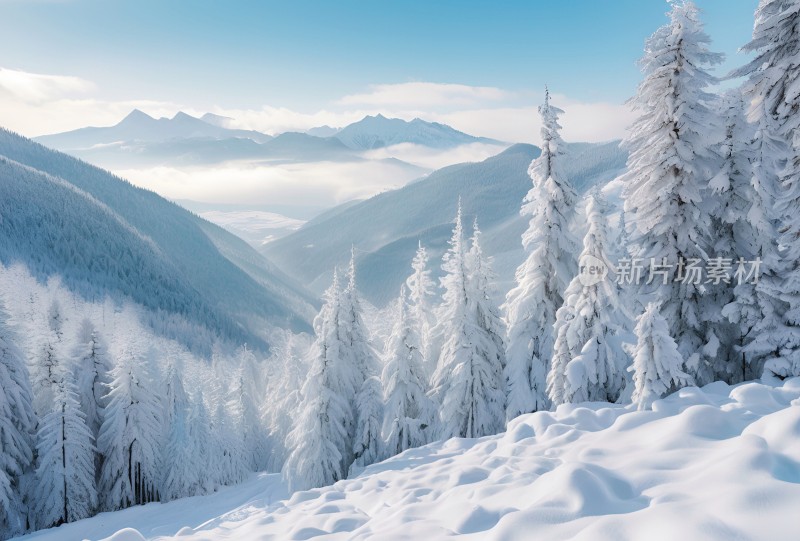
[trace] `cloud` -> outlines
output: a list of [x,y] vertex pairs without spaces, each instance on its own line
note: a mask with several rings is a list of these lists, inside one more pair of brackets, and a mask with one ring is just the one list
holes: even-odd
[[510,100],[516,96],[512,93],[498,88],[426,82],[409,82],[407,83],[370,85],[367,92],[345,96],[337,101],[337,105],[350,106],[356,105],[363,106],[401,108],[438,107],[469,107],[488,102],[498,102]]
[[86,93],[95,89],[94,84],[81,78],[69,76],[37,74],[0,67],[0,94],[25,103],[37,104],[71,95]]
[[230,163],[217,166],[198,168],[182,168],[164,167],[118,170],[114,172],[136,184],[175,200],[185,199],[220,204],[280,205],[285,204],[304,205],[310,208],[326,208],[350,200],[368,197],[385,190],[398,188],[419,177],[419,171],[393,162],[363,162],[342,163],[326,162],[278,165],[267,165],[256,163]]
[[[536,105],[521,107],[501,107],[464,110],[442,113],[433,112],[425,118],[447,124],[460,131],[509,142],[522,142],[540,145],[541,120]],[[627,105],[598,102],[582,102],[562,96],[554,95],[551,102],[565,111],[560,120],[563,127],[562,136],[565,140],[575,142],[603,142],[624,137],[635,116]]]
[[475,143],[463,145],[450,149],[437,149],[409,143],[404,143],[365,152],[363,156],[371,160],[394,158],[422,167],[434,170],[450,165],[460,163],[481,161],[502,152],[508,146],[479,143]]

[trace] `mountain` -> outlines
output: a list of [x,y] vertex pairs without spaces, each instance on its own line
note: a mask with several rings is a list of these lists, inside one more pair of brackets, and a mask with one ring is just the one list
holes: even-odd
[[[89,149],[97,146],[123,142],[164,142],[177,139],[205,138],[218,140],[235,138],[248,139],[258,143],[269,141],[271,136],[255,131],[229,129],[202,119],[196,118],[180,111],[172,118],[162,118],[156,119],[137,109],[129,114],[116,125],[108,127],[88,127],[66,132],[38,137],[34,139],[43,145],[65,151]],[[224,119],[215,115],[214,119]]]
[[411,121],[394,118],[387,118],[379,114],[375,116],[369,116],[338,131],[334,136],[350,148],[358,150],[366,150],[382,148],[404,143],[409,143],[439,149],[444,149],[472,143],[503,144],[498,141],[466,134],[443,124],[427,122],[417,118]]
[[315,136],[320,137],[332,137],[336,135],[340,130],[339,128],[334,128],[327,125],[315,127],[308,130],[304,133]]
[[219,332],[223,339],[265,348],[267,326],[289,327],[308,331],[316,302],[308,293],[239,238],[154,193],[134,186],[107,172],[12,133],[0,129],[0,262],[6,265],[21,263],[42,279],[58,275],[67,287],[89,298],[129,298],[152,311],[155,319],[167,319],[157,330],[173,333],[193,346],[209,349],[211,344],[196,344],[192,326]]
[[[346,263],[352,245],[356,247],[360,287],[369,301],[380,306],[396,296],[400,285],[409,273],[410,263],[419,241],[429,247],[434,273],[439,271],[439,259],[446,248],[459,195],[468,225],[476,215],[484,235],[484,250],[495,258],[495,270],[498,274],[500,289],[505,290],[513,279],[513,273],[523,256],[520,237],[528,222],[518,214],[522,200],[532,185],[527,166],[541,151],[533,145],[518,144],[482,162],[453,165],[436,171],[424,178],[397,190],[382,193],[364,201],[335,208],[310,221],[297,231],[264,246],[261,251],[287,273],[308,284],[313,291],[320,292],[328,285],[334,266]],[[569,144],[566,173],[579,191],[584,194],[591,186],[607,182],[617,176],[625,166],[627,155],[619,149],[618,142],[600,144]]]
[[790,378],[780,383],[753,382],[732,386],[719,382],[701,388],[687,387],[657,402],[652,411],[640,411],[625,405],[594,402],[561,405],[555,410],[523,415],[511,421],[505,433],[478,439],[454,439],[431,443],[370,466],[328,487],[292,493],[279,473],[255,475],[243,483],[208,495],[112,512],[24,536],[19,541],[61,541],[65,539],[212,541],[236,539],[288,540],[307,539],[326,541],[347,539],[397,541],[412,539],[489,541],[542,539],[547,540],[609,541],[649,539],[721,541],[744,540],[796,541],[797,537],[796,514],[800,488],[800,378]]

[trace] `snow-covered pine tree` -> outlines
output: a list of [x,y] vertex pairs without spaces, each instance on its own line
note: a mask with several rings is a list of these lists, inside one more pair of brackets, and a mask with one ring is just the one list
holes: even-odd
[[183,497],[198,495],[203,493],[199,477],[208,475],[207,465],[197,460],[199,454],[204,453],[209,442],[198,442],[192,440],[189,427],[189,402],[181,380],[178,368],[174,362],[169,362],[166,371],[166,384],[165,403],[167,434],[161,464],[161,476],[159,492],[162,501],[168,501]]
[[106,396],[109,391],[113,366],[105,342],[93,324],[89,319],[84,319],[81,323],[77,341],[72,352],[73,369],[75,376],[81,408],[86,418],[86,423],[96,441],[103,418],[105,408],[107,404]]
[[354,461],[349,471],[353,471],[353,467],[362,468],[376,462],[382,458],[384,452],[381,431],[383,420],[383,396],[381,383],[379,377],[373,376],[365,380],[356,398],[357,425],[353,447]]
[[63,332],[64,318],[62,310],[57,298],[54,298],[49,306],[47,314],[47,319],[48,327],[55,337],[57,341],[61,341],[63,337]]
[[650,408],[654,401],[667,395],[682,387],[692,385],[693,381],[692,377],[684,371],[684,362],[675,342],[669,332],[668,324],[660,312],[659,303],[649,303],[637,320],[635,331],[637,342],[633,351],[633,363],[629,370],[633,372],[634,388],[632,400],[641,410]]
[[528,256],[516,271],[516,285],[506,296],[505,308],[508,331],[506,372],[507,418],[547,408],[549,403],[546,391],[546,381],[554,340],[553,328],[557,310],[563,303],[563,293],[575,273],[574,255],[577,251],[577,241],[569,230],[574,217],[577,194],[562,171],[564,143],[560,136],[559,115],[564,112],[550,104],[549,92],[546,92],[544,104],[538,109],[542,119],[542,154],[530,164],[529,172],[534,185],[526,196],[520,211],[523,216],[530,216],[529,225],[521,240]]
[[25,529],[26,508],[20,483],[22,475],[30,469],[33,456],[33,433],[37,421],[34,413],[32,392],[27,368],[22,353],[16,345],[2,301],[0,299],[0,540],[22,533]]
[[369,336],[369,331],[364,321],[360,297],[358,293],[356,279],[355,250],[353,247],[348,270],[348,283],[342,292],[340,319],[343,339],[343,346],[340,351],[343,369],[355,375],[355,395],[349,400],[355,422],[355,430],[351,433],[352,449],[349,461],[359,458],[359,465],[366,465],[371,458],[376,457],[381,443],[382,405],[382,394],[379,380],[373,381],[380,372],[379,357],[372,346]]
[[296,421],[291,416],[301,409],[301,389],[306,373],[306,352],[311,344],[305,344],[301,337],[289,331],[285,331],[273,345],[269,360],[275,367],[267,381],[266,396],[275,398],[263,403],[263,419],[268,431],[269,447],[267,471],[280,471],[287,459],[290,451],[287,446],[290,433]]
[[58,380],[59,352],[57,348],[58,339],[55,333],[49,329],[44,332],[44,337],[38,350],[33,358],[30,373],[34,400],[33,404],[37,417],[43,417],[52,409],[54,384]]
[[776,226],[779,239],[769,238],[773,232],[765,225],[758,231],[761,235],[762,266],[756,296],[762,315],[752,332],[753,339],[746,349],[758,361],[764,360],[764,376],[781,378],[800,374],[800,268],[797,263],[800,252],[800,206],[797,201],[800,194],[800,145],[797,140],[800,111],[800,0],[761,0],[756,11],[753,38],[743,49],[757,53],[756,57],[733,74],[750,76],[743,91],[751,103],[749,117],[756,127],[752,160],[753,174],[752,183],[759,200],[763,201],[766,218],[758,216]]
[[423,361],[423,368],[429,377],[433,370],[434,356],[431,351],[431,329],[433,325],[432,316],[432,300],[434,296],[435,284],[430,276],[431,272],[428,268],[429,257],[426,249],[419,240],[418,248],[412,263],[413,272],[406,281],[408,292],[409,310],[407,316],[416,328],[416,333],[419,338],[419,346]]
[[487,352],[487,356],[492,359],[491,364],[500,370],[501,387],[504,397],[503,402],[505,411],[505,386],[504,373],[506,362],[506,349],[504,339],[506,332],[505,326],[498,307],[495,301],[495,288],[494,283],[496,276],[491,266],[491,260],[484,255],[481,243],[482,234],[476,217],[473,222],[473,234],[470,240],[470,247],[467,256],[467,264],[469,271],[469,288],[471,292],[471,300],[474,304],[477,323],[482,330],[490,339],[493,344],[493,349]]
[[37,432],[36,440],[37,456],[36,483],[33,495],[34,506],[33,523],[36,528],[47,528],[91,516],[97,507],[97,494],[95,482],[95,453],[94,438],[86,422],[85,414],[81,410],[73,374],[68,366],[57,366],[58,375],[53,384],[53,408],[41,419]]
[[[623,347],[625,338],[630,328],[626,315],[626,308],[621,301],[616,282],[609,276],[595,283],[588,274],[580,274],[571,281],[565,293],[565,304],[558,310],[555,328],[556,338],[550,372],[548,376],[548,393],[553,405],[590,401],[617,401],[625,385],[625,370],[628,364],[628,357]],[[613,267],[610,261],[606,219],[607,205],[601,193],[596,189],[589,195],[586,207],[586,218],[588,226],[579,260],[580,265],[603,264],[607,270]]]
[[325,302],[314,322],[316,338],[310,352],[312,356],[309,373],[302,390],[302,409],[295,427],[289,435],[288,446],[291,452],[282,470],[291,490],[297,490],[333,484],[346,476],[351,462],[354,422],[352,404],[348,398],[353,396],[354,376],[351,370],[343,370],[344,338],[340,322],[342,306],[342,295],[339,284],[338,273],[334,271],[333,282],[324,295]]
[[248,471],[242,436],[236,425],[226,393],[220,390],[217,394],[214,405],[213,418],[209,424],[208,412],[201,392],[194,402],[194,407],[190,420],[190,429],[193,433],[192,440],[197,441],[201,439],[196,435],[204,431],[203,425],[211,425],[211,432],[206,436],[211,442],[211,455],[208,460],[209,470],[214,472],[213,479],[213,485],[231,485],[236,484],[244,480]]
[[[715,257],[730,260],[731,274],[735,273],[739,258],[752,262],[759,251],[757,221],[763,218],[763,203],[751,184],[752,171],[750,160],[754,129],[745,119],[745,106],[741,91],[735,89],[729,91],[719,100],[720,116],[725,122],[725,136],[720,153],[722,160],[720,171],[710,180],[711,219],[714,243],[711,249]],[[743,349],[750,340],[750,332],[761,317],[754,286],[749,280],[738,283],[732,276],[729,282],[710,285],[710,297],[704,319],[710,323],[707,335],[710,339],[712,334],[720,344],[715,355],[709,355],[716,379],[732,383],[740,382],[749,376],[747,355]],[[771,224],[763,224],[771,231]]]
[[438,397],[441,407],[438,422],[438,436],[444,439],[452,437],[479,437],[497,433],[504,428],[505,397],[503,379],[502,355],[493,333],[499,329],[488,329],[477,308],[478,298],[482,303],[487,292],[478,290],[483,279],[474,275],[476,265],[481,264],[485,277],[490,275],[487,262],[480,260],[480,247],[472,254],[468,253],[463,231],[460,199],[449,250],[444,255],[442,269],[446,272],[440,283],[444,289],[443,302],[438,316],[440,329],[439,333],[444,339],[437,369],[433,377],[432,395]]
[[266,465],[268,452],[264,426],[262,422],[260,410],[255,400],[258,393],[257,387],[260,376],[257,369],[255,355],[245,346],[241,347],[237,355],[239,366],[234,375],[231,391],[231,399],[235,425],[237,430],[241,435],[245,462],[251,471],[257,471],[263,469]]
[[162,407],[148,357],[130,346],[119,354],[118,361],[112,372],[111,390],[108,395],[108,403],[98,439],[98,447],[103,457],[103,463],[99,485],[103,508],[107,510],[115,510],[156,500],[160,469],[161,443],[163,432]]
[[419,328],[411,314],[413,308],[409,306],[406,286],[402,285],[397,303],[395,319],[391,335],[387,343],[384,368],[382,374],[382,381],[386,406],[382,431],[387,456],[393,456],[406,450],[427,443],[426,428],[431,426],[436,414],[435,406],[427,394],[428,389],[424,357],[418,332]]
[[193,451],[192,462],[197,469],[195,473],[197,485],[194,489],[199,493],[211,493],[221,485],[230,484],[232,479],[244,480],[244,464],[242,459],[237,460],[229,459],[224,453],[225,449],[221,444],[219,433],[224,437],[226,433],[224,427],[220,427],[217,419],[211,420],[203,395],[202,390],[198,390],[189,401],[189,412],[186,422],[189,445]]
[[[630,152],[627,172],[623,175],[625,206],[632,228],[632,256],[655,265],[667,264],[677,268],[681,261],[703,260],[711,245],[708,181],[718,168],[719,157],[716,147],[722,138],[720,122],[710,106],[715,98],[704,90],[716,80],[706,69],[722,61],[722,56],[708,50],[709,39],[703,29],[696,6],[690,1],[672,2],[668,23],[660,28],[647,40],[641,64],[645,76],[631,104],[639,114],[624,145]],[[677,280],[668,275],[666,283],[656,275],[651,284],[645,286],[651,296],[662,302],[662,311],[689,371],[701,385],[714,380],[714,371],[703,349],[708,341],[703,292],[706,286],[691,279]]]

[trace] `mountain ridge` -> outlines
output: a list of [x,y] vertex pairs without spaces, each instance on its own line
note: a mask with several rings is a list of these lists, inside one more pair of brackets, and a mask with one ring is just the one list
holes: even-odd
[[[107,172],[5,130],[0,130],[2,212],[0,226],[8,243],[0,246],[0,259],[4,264],[23,263],[43,278],[61,274],[67,286],[84,294],[122,295],[155,311],[178,315],[210,329],[218,325],[227,331],[228,338],[266,347],[264,325],[286,326],[299,330],[309,330],[317,300],[239,238],[152,192],[135,186]],[[101,284],[90,292],[89,283]],[[53,197],[52,193],[59,193],[63,201]],[[123,229],[113,223],[128,224]],[[87,223],[96,224],[87,230]]]

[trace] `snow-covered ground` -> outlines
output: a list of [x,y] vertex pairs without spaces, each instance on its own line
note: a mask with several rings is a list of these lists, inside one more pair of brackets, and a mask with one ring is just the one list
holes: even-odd
[[366,469],[361,475],[325,488],[297,493],[289,498],[280,476],[263,474],[213,495],[107,513],[72,524],[26,536],[25,540],[52,541],[109,538],[119,541],[178,538],[189,541],[330,539],[435,540],[462,535],[465,540],[567,540],[797,540],[800,486],[800,377],[776,386],[755,382],[730,387],[718,382],[701,389],[688,388],[655,403],[653,411],[634,411],[632,407],[600,403],[560,406],[556,412],[540,412],[515,419],[505,434],[476,440],[454,439],[413,450]]

